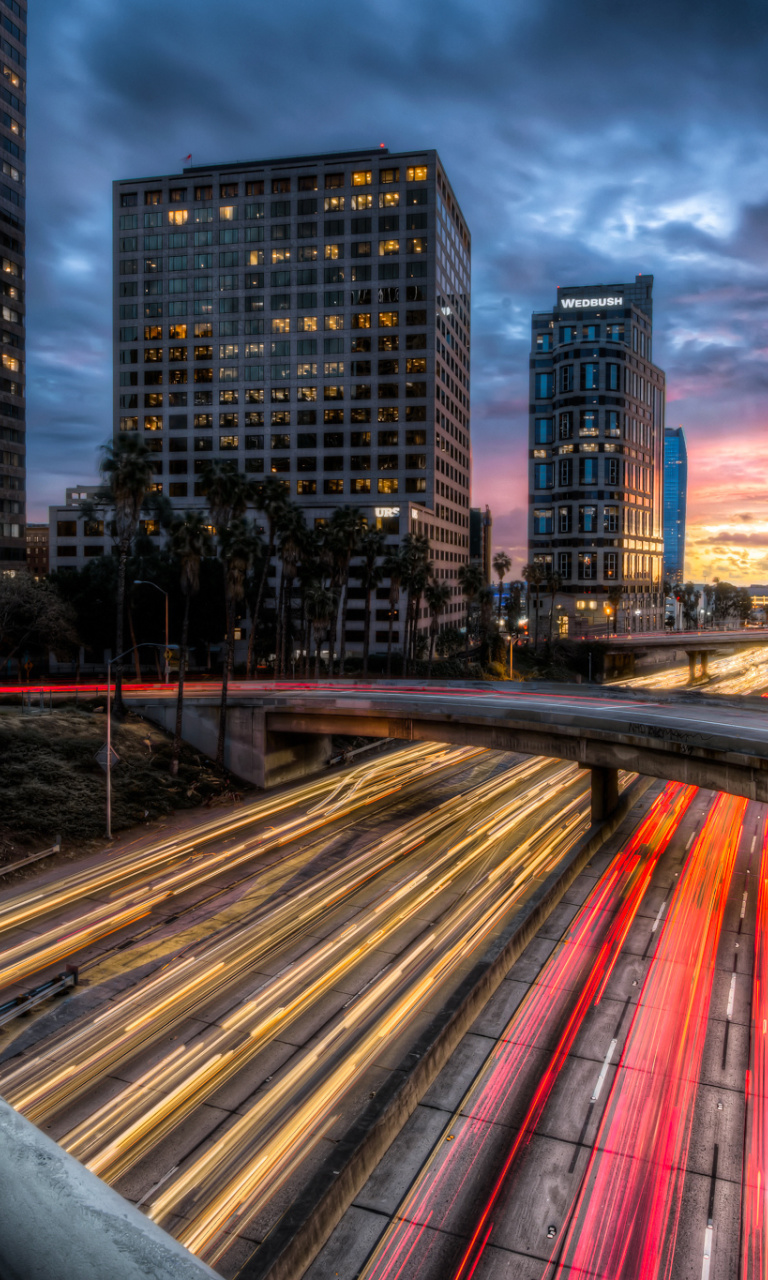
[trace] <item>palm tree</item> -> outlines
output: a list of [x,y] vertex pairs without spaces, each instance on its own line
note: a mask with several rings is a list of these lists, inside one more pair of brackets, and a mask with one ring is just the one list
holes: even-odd
[[540,561],[534,561],[523,566],[522,575],[529,587],[529,599],[531,589],[535,591],[535,613],[534,636],[534,647],[538,646],[539,603],[540,590],[546,579],[547,575],[545,566]]
[[485,584],[485,579],[481,568],[478,564],[465,563],[458,570],[458,583],[467,602],[466,635],[466,657],[469,658],[470,640],[470,618],[472,604],[481,591]]
[[394,617],[398,607],[404,571],[404,562],[399,548],[390,553],[387,557],[384,564],[384,575],[389,578],[389,606],[386,674],[387,678],[391,678],[391,659]]
[[[143,443],[129,436],[122,436],[105,447],[100,469],[106,485],[104,496],[114,511],[114,521],[118,550],[117,606],[115,659],[124,652],[124,624],[126,589],[126,569],[129,553],[138,528],[143,503],[153,476],[153,458]],[[123,709],[121,690],[122,682],[122,667],[119,661],[115,664],[115,709],[119,714]]]
[[300,560],[297,572],[301,602],[302,632],[302,644],[304,651],[304,677],[308,678],[310,674],[312,625],[307,606],[308,594],[318,583],[322,582],[325,567],[323,545],[322,530],[308,527],[304,535]]
[[307,528],[303,511],[296,504],[287,502],[279,518],[277,532],[277,547],[281,565],[281,575],[278,602],[277,619],[276,672],[278,677],[284,676],[287,668],[287,646],[292,634],[291,620],[293,593],[293,586],[306,538]]
[[237,603],[243,600],[246,578],[253,554],[255,533],[244,517],[237,516],[219,533],[219,542],[225,575],[226,628],[225,647],[226,658],[222,673],[222,694],[216,763],[223,768],[226,731],[227,697],[230,668],[229,656],[234,654],[234,634]]
[[268,546],[259,581],[259,585],[254,605],[251,614],[251,622],[246,669],[246,678],[251,679],[253,672],[254,650],[254,639],[256,631],[256,621],[260,613],[270,566],[275,554],[277,526],[288,502],[283,484],[276,477],[268,476],[258,487],[256,494],[256,505],[266,518],[268,530]]
[[502,608],[503,585],[504,577],[511,567],[512,561],[506,552],[501,551],[496,553],[492,562],[493,568],[499,578],[498,611],[498,619],[501,620]]
[[360,542],[359,553],[362,559],[362,565],[359,576],[365,596],[365,620],[363,666],[363,675],[368,675],[369,665],[370,633],[372,607],[371,602],[372,591],[381,581],[384,575],[384,566],[378,562],[384,553],[386,537],[383,531],[373,526],[367,529]]
[[319,679],[322,639],[330,624],[331,619],[338,606],[338,601],[333,591],[322,582],[316,581],[307,590],[305,596],[305,609],[312,624],[315,641],[315,680]]
[[563,581],[560,575],[553,571],[547,573],[546,582],[546,587],[551,596],[548,637],[551,645],[555,606],[555,599],[558,592],[562,589]]
[[175,730],[170,769],[171,776],[177,776],[182,734],[183,702],[188,640],[190,604],[191,597],[199,591],[201,561],[204,555],[209,554],[211,544],[210,533],[200,512],[189,512],[172,523],[170,533],[170,551],[179,567],[181,591],[184,597],[184,608],[180,649]]
[[429,556],[429,540],[426,536],[409,533],[404,538],[401,544],[401,557],[403,565],[402,580],[408,594],[405,623],[404,662],[404,675],[407,670],[408,663],[415,658],[421,599],[432,572],[432,563]]
[[424,594],[428,610],[430,615],[428,673],[428,678],[431,678],[435,643],[439,630],[439,620],[451,598],[451,588],[448,583],[434,578],[430,578],[425,588]]
[[[341,507],[335,509],[325,529],[326,541],[331,555],[333,567],[333,585],[339,594],[341,601],[341,612],[339,658],[339,675],[343,676],[346,654],[346,625],[349,570],[351,560],[356,551],[367,524],[362,512],[357,507]],[[336,617],[331,623],[331,652],[329,656],[329,675],[333,675],[335,641],[336,637]]]
[[[229,530],[233,521],[240,521],[247,508],[251,493],[250,485],[244,476],[239,473],[234,462],[213,462],[202,475],[201,488],[206,497],[211,520],[218,540],[220,557],[224,565],[225,607],[225,630],[220,709],[216,764],[223,769],[226,728],[227,700],[230,669],[230,653],[234,653],[234,619],[236,595],[232,584],[239,573],[240,556],[243,550],[241,543],[245,536],[244,530],[239,526],[236,538],[230,537]],[[227,557],[229,551],[238,552],[238,569],[233,568],[234,580],[231,576]],[[250,556],[250,543],[249,548],[244,576]]]
[[624,587],[620,584],[615,584],[609,588],[608,595],[608,602],[611,607],[613,612],[613,630],[614,634],[618,634],[618,612],[624,593]]

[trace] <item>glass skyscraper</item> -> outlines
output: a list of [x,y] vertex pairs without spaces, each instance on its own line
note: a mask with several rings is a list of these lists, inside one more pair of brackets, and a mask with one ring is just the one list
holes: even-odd
[[682,584],[684,576],[685,536],[687,488],[687,452],[683,427],[665,429],[664,442],[664,577],[671,585]]
[[25,353],[24,326],[25,198],[26,38],[26,4],[11,0],[0,0],[0,165],[0,257],[2,261],[2,287],[0,335],[0,502],[0,574],[17,572],[26,564],[25,518]]

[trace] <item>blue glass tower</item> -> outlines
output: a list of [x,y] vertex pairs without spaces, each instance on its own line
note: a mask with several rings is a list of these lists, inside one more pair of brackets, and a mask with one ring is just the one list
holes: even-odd
[[684,576],[686,510],[687,490],[687,453],[683,428],[665,428],[664,451],[664,577],[671,585],[682,584]]

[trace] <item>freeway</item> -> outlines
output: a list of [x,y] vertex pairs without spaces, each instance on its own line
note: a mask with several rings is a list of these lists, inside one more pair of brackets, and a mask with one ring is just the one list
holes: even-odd
[[[449,749],[428,745],[424,748],[396,752],[376,761],[240,806],[237,811],[184,831],[171,838],[130,847],[119,855],[90,861],[82,868],[6,894],[0,904],[0,936],[9,935],[0,953],[0,990],[61,961],[73,959],[89,944],[149,916],[154,908],[241,866],[254,862],[358,811],[378,805],[478,756],[479,749]],[[54,924],[40,925],[50,915],[58,915]],[[266,821],[282,817],[282,821],[268,827]],[[230,838],[247,833],[237,844]]]
[[765,807],[669,784],[561,932],[542,930],[487,1007],[306,1274],[306,1280],[353,1280],[468,1280],[469,1276],[553,1280],[579,1275],[602,1280],[647,1280],[691,1275],[708,1280],[764,1280],[768,1246],[765,1200],[768,1136],[765,1123],[768,962],[764,931],[768,909],[768,831]]
[[[509,764],[485,754],[485,777],[403,822],[377,825],[342,859],[336,858],[267,901],[247,919],[187,951],[115,999],[0,1067],[0,1091],[21,1112],[55,1133],[62,1144],[120,1188],[135,1187],[148,1212],[204,1256],[219,1259],[230,1249],[232,1212],[244,1231],[253,1215],[280,1213],[275,1199],[286,1182],[299,1186],[315,1150],[354,1113],[367,1079],[380,1078],[383,1046],[407,1046],[477,953],[504,924],[515,905],[526,901],[589,825],[588,782],[575,766],[541,759]],[[198,1117],[222,1117],[202,1153],[197,1150]],[[214,1104],[229,1087],[244,1102],[239,1115]],[[267,1066],[278,1049],[282,1065],[272,1081]]]

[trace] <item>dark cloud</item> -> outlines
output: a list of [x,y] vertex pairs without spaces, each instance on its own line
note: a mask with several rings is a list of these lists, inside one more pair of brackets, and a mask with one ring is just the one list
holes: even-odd
[[59,499],[64,484],[90,478],[111,423],[110,184],[115,177],[175,171],[189,151],[197,163],[373,145],[438,147],[473,232],[473,379],[475,502],[496,507],[496,535],[523,549],[529,312],[551,306],[558,283],[622,282],[640,271],[655,274],[656,358],[667,370],[673,402],[669,418],[686,426],[692,459],[727,428],[735,450],[763,430],[768,367],[768,172],[764,123],[768,100],[768,14],[763,0],[745,0],[736,19],[722,0],[702,0],[695,6],[648,0],[640,7],[607,0],[542,0],[535,6],[501,0],[369,0],[363,5],[286,0],[278,6],[254,5],[251,0],[188,0],[184,6],[158,5],[155,0],[71,0],[68,5],[39,0],[29,9],[29,395],[31,508]]

